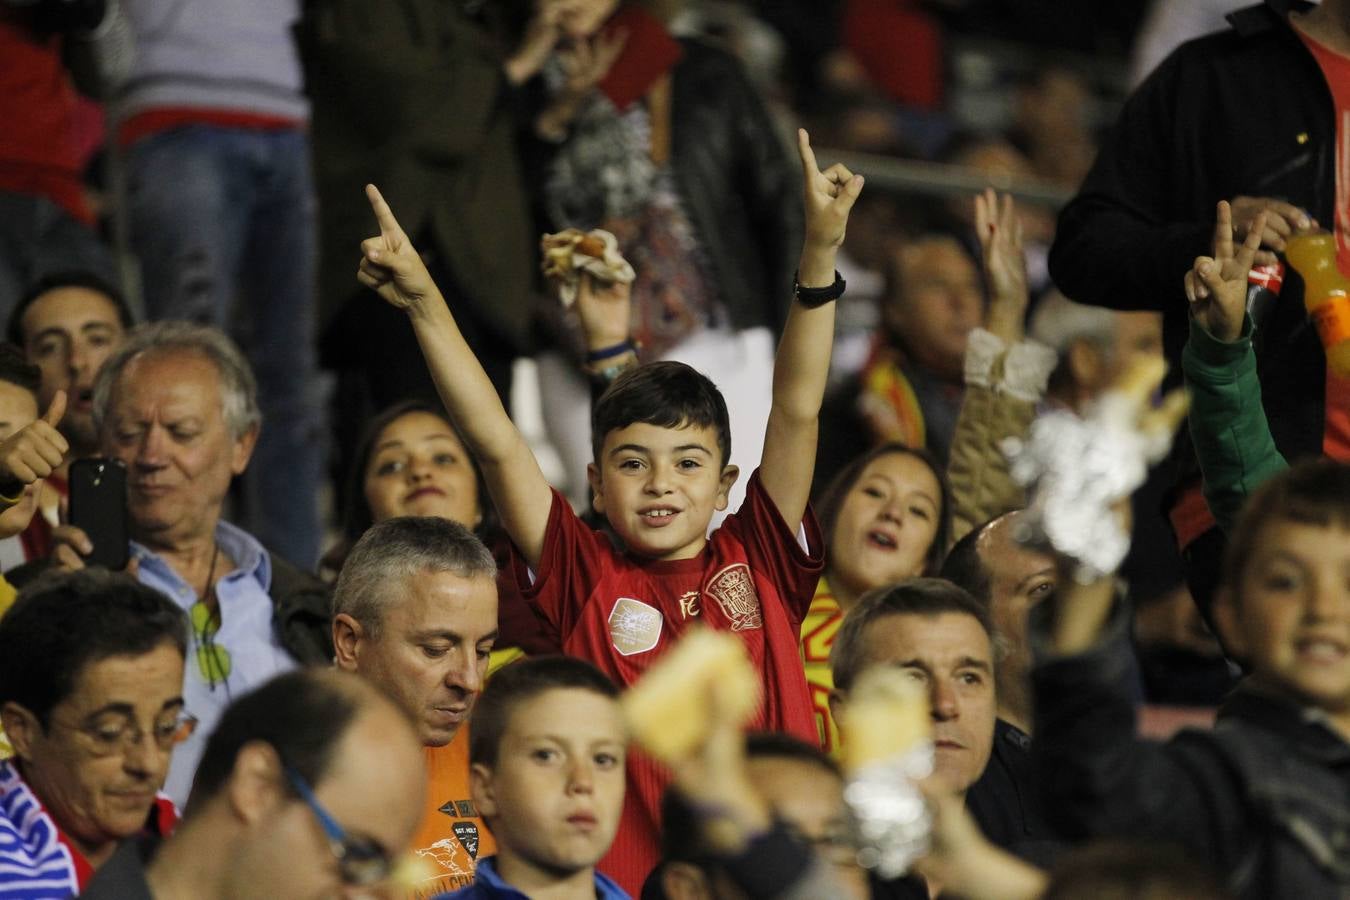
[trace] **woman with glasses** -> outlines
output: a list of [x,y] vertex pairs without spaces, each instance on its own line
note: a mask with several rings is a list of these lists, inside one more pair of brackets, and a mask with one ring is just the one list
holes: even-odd
[[0,763],[0,897],[63,898],[77,894],[122,842],[144,833],[166,834],[178,818],[171,802],[160,793],[174,747],[191,734],[196,722],[184,707],[182,689],[188,627],[184,613],[160,593],[124,575],[93,569],[49,574],[27,587],[0,622],[0,721],[16,755]]
[[394,897],[422,894],[412,866],[398,866],[419,819],[426,777],[420,745],[407,718],[381,691],[355,676],[329,669],[310,668],[283,674],[236,701],[223,716],[206,745],[182,824],[173,837],[154,849],[142,843],[122,847],[96,877],[86,895],[93,900],[145,900],[190,897],[196,900],[223,900],[227,898]]

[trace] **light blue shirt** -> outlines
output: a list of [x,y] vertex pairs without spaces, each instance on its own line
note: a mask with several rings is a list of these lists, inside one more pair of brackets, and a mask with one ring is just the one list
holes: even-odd
[[[220,520],[214,535],[222,554],[235,562],[237,566],[217,582],[216,595],[221,613],[221,625],[212,642],[227,651],[230,661],[229,675],[222,681],[217,673],[214,686],[203,673],[198,654],[200,639],[194,628],[190,636],[183,691],[186,709],[199,720],[193,736],[175,749],[164,790],[181,809],[185,805],[205,743],[232,699],[299,665],[281,645],[273,626],[273,604],[270,596],[271,568],[269,555],[255,538],[233,525]],[[163,592],[189,615],[202,585],[188,585],[162,558],[133,540],[130,553],[139,563],[139,581]]]

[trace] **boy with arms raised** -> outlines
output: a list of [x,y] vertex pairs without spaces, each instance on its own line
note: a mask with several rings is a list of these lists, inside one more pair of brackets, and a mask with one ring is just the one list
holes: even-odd
[[[821,568],[819,535],[807,504],[833,332],[833,302],[844,288],[833,267],[850,211],[864,181],[838,165],[819,171],[804,130],[798,137],[804,172],[806,235],[797,275],[798,283],[777,355],[772,404],[760,468],[751,477],[744,506],[709,537],[706,528],[740,473],[730,465],[726,404],[709,380],[677,362],[642,366],[621,375],[597,402],[593,415],[595,460],[588,468],[595,504],[624,545],[620,549],[581,523],[562,496],[547,484],[530,449],[507,415],[422,263],[375,187],[367,188],[382,234],[364,242],[358,279],[407,312],[445,406],[465,434],[518,554],[517,573],[527,597],[562,637],[565,652],[589,659],[621,685],[629,684],[693,622],[737,633],[762,676],[765,698],[750,727],[790,732],[810,741],[815,727],[796,638]],[[629,797],[618,839],[603,868],[634,894],[659,856],[659,803],[667,776],[647,759],[635,756],[628,769]],[[618,356],[604,349],[592,357]]]

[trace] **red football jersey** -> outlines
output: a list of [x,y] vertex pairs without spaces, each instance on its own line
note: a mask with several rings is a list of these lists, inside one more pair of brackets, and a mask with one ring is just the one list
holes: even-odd
[[[753,730],[783,731],[813,743],[819,739],[800,654],[799,633],[823,565],[819,528],[809,509],[803,520],[809,553],[800,545],[761,486],[757,471],[750,480],[742,507],[721,524],[698,557],[662,562],[628,555],[578,519],[563,496],[555,491],[542,554],[534,580],[517,552],[513,567],[523,594],[563,638],[563,652],[592,662],[621,686],[631,685],[692,623],[734,632],[743,640],[753,664],[762,673],[763,701],[750,725]],[[663,768],[636,751],[630,755],[624,812],[616,840],[600,867],[634,897],[639,894],[643,879],[660,859],[660,797],[670,778]]]

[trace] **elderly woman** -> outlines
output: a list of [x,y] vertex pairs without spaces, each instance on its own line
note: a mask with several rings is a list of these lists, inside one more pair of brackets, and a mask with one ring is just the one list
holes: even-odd
[[0,719],[16,755],[0,763],[0,839],[4,863],[0,893],[36,897],[66,897],[78,893],[121,842],[145,832],[165,834],[177,821],[172,803],[159,793],[175,746],[192,733],[195,721],[185,708],[182,687],[188,628],[186,616],[167,597],[125,575],[93,570],[47,574],[27,588],[0,622]]
[[[161,322],[137,327],[105,363],[94,388],[94,415],[104,453],[126,466],[130,550],[138,580],[165,593],[189,615],[193,649],[181,691],[202,723],[202,731],[176,753],[166,790],[180,806],[186,799],[206,736],[232,698],[301,663],[325,663],[332,660],[328,590],[315,579],[268,552],[255,537],[222,519],[223,505],[232,479],[247,468],[261,426],[253,374],[238,348],[218,329],[178,322]],[[70,527],[59,529],[56,557],[65,568],[79,568],[93,547],[86,535]]]

